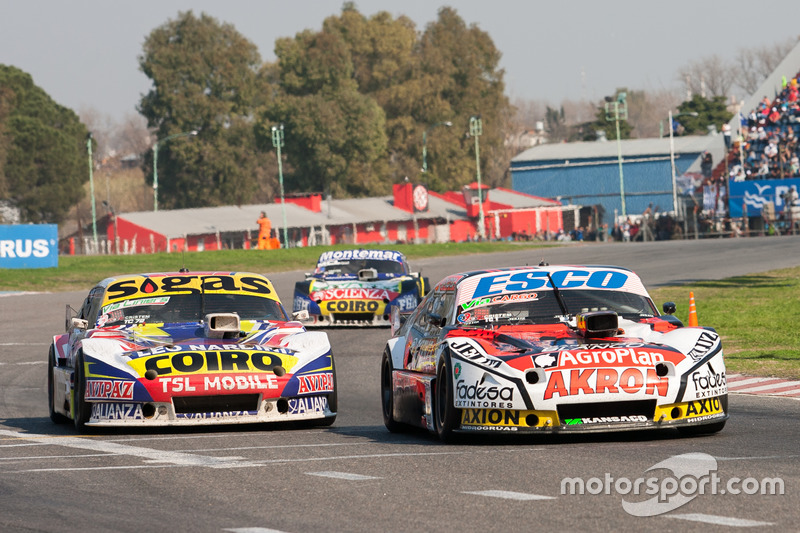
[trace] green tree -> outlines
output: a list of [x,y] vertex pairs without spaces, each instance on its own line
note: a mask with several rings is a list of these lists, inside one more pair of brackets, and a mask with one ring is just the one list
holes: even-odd
[[[607,108],[605,104],[597,109],[597,114],[594,121],[579,125],[576,129],[575,134],[570,140],[593,141],[597,140],[598,136],[598,131],[602,131],[608,141],[617,140],[615,112],[613,101]],[[629,123],[622,115],[621,110],[619,123],[620,133],[620,139],[630,139],[633,128]]]
[[[176,133],[199,130],[198,136],[174,139],[159,146],[158,168],[159,176],[159,198],[166,207],[189,207],[247,203],[261,199],[255,192],[261,190],[271,197],[275,189],[274,174],[266,172],[266,168],[275,166],[273,155],[257,150],[253,119],[256,104],[263,104],[269,97],[267,80],[259,75],[261,60],[255,46],[228,24],[223,24],[203,13],[198,18],[189,10],[152,31],[146,39],[139,60],[140,69],[152,82],[152,89],[140,100],[139,109],[159,140]],[[152,155],[149,151],[144,158],[144,172],[149,183],[152,179]],[[258,177],[270,183],[258,183]]]
[[5,187],[4,197],[14,206],[20,209],[22,221],[36,223],[58,223],[64,219],[68,211],[84,194],[82,186],[88,179],[88,164],[86,146],[88,131],[73,111],[54,102],[42,89],[35,85],[30,75],[12,66],[0,65],[0,153],[5,150],[4,164],[0,164],[0,176],[4,176],[5,185],[0,178],[0,185]]
[[724,96],[716,96],[709,99],[695,94],[691,100],[684,102],[678,106],[678,113],[697,113],[696,117],[685,115],[680,118],[680,123],[684,128],[683,135],[703,135],[708,133],[708,126],[715,125],[720,129],[722,124],[728,122],[733,117],[733,113],[727,110],[726,99]]
[[455,135],[439,135],[436,152],[440,162],[436,170],[441,179],[441,186],[433,188],[457,189],[475,180],[474,139],[467,137],[470,115],[481,115],[483,132],[480,138],[481,171],[484,182],[490,186],[502,185],[507,178],[505,170],[509,167],[508,155],[505,149],[505,128],[513,110],[505,94],[504,71],[499,68],[500,54],[489,35],[476,25],[467,25],[453,8],[444,7],[439,10],[436,22],[428,24],[420,40],[422,85],[427,91],[422,100],[424,115],[440,121],[442,116],[452,120]]
[[279,85],[275,99],[263,110],[257,133],[262,146],[271,146],[271,127],[276,123],[284,123],[285,144],[284,153],[295,169],[287,173],[285,183],[292,190],[324,192],[339,197],[381,194],[388,191],[388,184],[380,178],[385,174],[386,154],[385,117],[375,100],[359,92],[357,83],[353,78],[352,57],[346,44],[338,33],[324,30],[320,32],[303,31],[294,38],[279,39],[276,43],[276,50]]

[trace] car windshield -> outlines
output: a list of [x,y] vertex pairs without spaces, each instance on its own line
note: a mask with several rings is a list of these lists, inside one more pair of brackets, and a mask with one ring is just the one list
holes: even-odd
[[331,277],[347,275],[357,275],[360,270],[374,268],[379,274],[400,275],[404,275],[404,270],[403,263],[389,260],[363,259],[358,260],[349,260],[334,262],[328,262],[323,266],[318,266],[315,273]]
[[650,299],[640,295],[619,291],[562,289],[559,293],[566,308],[566,314],[563,310],[554,291],[547,291],[501,295],[474,300],[460,306],[457,322],[463,325],[509,324],[516,323],[551,324],[564,322],[578,313],[596,311],[615,311],[621,318],[636,320],[657,316],[657,310]]
[[103,307],[97,319],[97,327],[149,323],[165,323],[198,322],[208,313],[237,313],[241,320],[287,321],[287,317],[283,308],[277,301],[262,297],[238,294],[205,293],[207,294],[188,294],[139,298],[134,298],[112,303]]

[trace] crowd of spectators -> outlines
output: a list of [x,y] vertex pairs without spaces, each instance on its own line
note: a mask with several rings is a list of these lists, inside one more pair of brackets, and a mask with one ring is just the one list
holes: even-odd
[[775,179],[800,176],[800,87],[798,83],[799,72],[793,79],[784,82],[782,91],[771,101],[766,95],[754,110],[741,118],[741,134],[732,147],[730,160],[734,162],[730,169],[730,179],[737,181],[753,179]]

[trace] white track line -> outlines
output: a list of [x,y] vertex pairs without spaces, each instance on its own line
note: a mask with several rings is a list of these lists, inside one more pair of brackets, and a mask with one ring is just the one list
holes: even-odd
[[538,500],[545,500],[556,499],[553,497],[519,492],[496,490],[487,490],[483,491],[467,491],[462,494],[467,494],[491,497],[497,498],[519,500],[523,501]]
[[718,525],[734,527],[755,527],[772,526],[774,523],[765,522],[742,519],[698,513],[689,513],[685,514],[671,514],[663,515],[666,517]]

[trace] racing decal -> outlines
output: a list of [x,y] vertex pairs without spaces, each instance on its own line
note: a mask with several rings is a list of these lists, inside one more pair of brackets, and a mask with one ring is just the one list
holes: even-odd
[[372,300],[332,300],[324,303],[323,308],[330,313],[336,312],[339,313],[345,313],[349,312],[358,313],[370,312],[372,313],[379,312],[379,309],[384,305],[382,301]]
[[199,413],[176,413],[176,418],[183,419],[217,419],[232,418],[250,415],[257,415],[257,411],[223,411],[219,412]]
[[527,427],[523,411],[502,409],[464,409],[462,412],[462,426],[478,426],[485,430],[485,426],[510,426],[508,429],[512,431],[516,431],[516,426],[520,426]]
[[564,425],[570,425],[599,424],[618,423],[648,422],[648,418],[643,415],[631,415],[627,416],[594,417],[588,418],[568,418],[564,419]]
[[633,395],[638,394],[666,396],[669,384],[667,377],[659,377],[653,368],[646,369],[646,376],[639,368],[630,368],[620,371],[614,368],[574,369],[570,371],[551,371],[543,397],[546,401],[557,395],[562,398],[582,394],[588,395],[610,393],[616,394],[622,392]]
[[476,364],[482,366],[495,369],[502,365],[502,361],[486,355],[470,340],[464,340],[462,341],[451,341],[449,345],[455,354]]
[[714,397],[688,402],[686,404],[686,410],[684,416],[694,422],[723,417],[724,415],[722,404],[719,397]]
[[200,375],[169,377],[163,377],[158,380],[158,392],[169,395],[179,395],[192,393],[197,391],[208,392],[241,391],[254,391],[275,390],[279,389],[279,378],[273,374],[215,375]]
[[91,411],[91,421],[133,420],[142,420],[145,418],[142,411],[141,404],[137,403],[93,403]]
[[171,297],[167,296],[161,296],[163,297],[143,298],[128,300],[124,300],[111,304],[106,305],[102,307],[102,313],[109,313],[113,311],[120,310],[132,307],[156,305],[164,305],[168,303]]
[[398,292],[393,292],[386,289],[370,288],[359,287],[361,288],[330,288],[314,292],[310,294],[310,299],[315,300],[386,300],[390,300],[397,296]]
[[694,385],[696,392],[696,397],[701,398],[720,395],[728,393],[725,370],[718,374],[709,363],[706,371],[696,371],[692,373],[690,378]]
[[[462,283],[457,302],[461,306],[469,301],[509,293],[520,293],[541,290],[551,290],[552,286],[548,277],[548,271],[539,269],[492,272],[470,278]],[[614,270],[596,269],[564,269],[550,272],[550,278],[559,289],[581,288],[607,290],[620,290],[646,296],[647,293],[640,279],[632,273]]]
[[290,398],[288,401],[288,414],[294,415],[312,413],[324,413],[328,407],[328,402],[327,397],[317,396],[312,397],[298,398]]
[[542,368],[550,368],[556,366],[558,362],[558,359],[552,355],[547,353],[540,354],[531,356],[531,359],[535,367]]
[[517,301],[535,301],[539,299],[539,296],[537,292],[530,292],[528,293],[518,293],[504,294],[499,296],[480,298],[466,302],[461,306],[463,311],[466,311],[474,308],[503,303],[507,303]]
[[136,276],[118,281],[110,285],[106,290],[104,306],[116,300],[139,294],[145,296],[167,295],[171,293],[190,294],[200,294],[204,292],[245,292],[255,294],[267,295],[271,298],[276,299],[274,291],[266,279],[258,277],[242,275],[196,275],[150,276],[146,277]]
[[677,364],[684,359],[680,353],[663,350],[654,351],[653,347],[642,344],[629,344],[625,345],[615,344],[603,344],[599,345],[589,345],[580,350],[570,349],[558,351],[558,367],[565,368],[583,367],[587,365],[622,366],[653,366],[668,359]]
[[85,400],[115,399],[125,399],[129,400],[133,399],[134,382],[130,381],[86,379]]
[[299,384],[299,389],[298,394],[309,394],[321,392],[332,392],[334,389],[334,384],[333,373],[329,372],[321,373],[298,376]]
[[457,380],[455,384],[455,396],[454,401],[455,407],[464,408],[511,408],[514,402],[515,388],[512,386],[506,386],[495,381],[489,374],[485,374],[480,380],[473,382],[468,382],[464,380]]
[[347,260],[366,260],[370,259],[377,260],[388,260],[398,262],[402,262],[404,256],[399,252],[388,250],[373,250],[338,250],[325,252],[321,254],[318,260],[318,265],[323,266],[331,262]]
[[397,298],[393,303],[398,307],[401,312],[410,311],[414,310],[417,305],[417,299],[414,294],[407,294]]
[[711,352],[712,348],[718,343],[720,338],[718,334],[707,330],[704,330],[699,336],[693,349],[689,351],[687,355],[694,361],[698,362]]
[[[138,357],[127,363],[143,377],[148,370],[154,370],[158,376],[165,376],[177,374],[185,374],[227,372],[255,372],[259,373],[272,372],[275,366],[281,366],[289,371],[297,362],[297,358],[289,355],[276,353],[274,349],[269,352],[257,350],[221,350],[187,351],[181,347],[176,347],[181,351]],[[150,353],[155,353],[157,349],[152,349]]]

